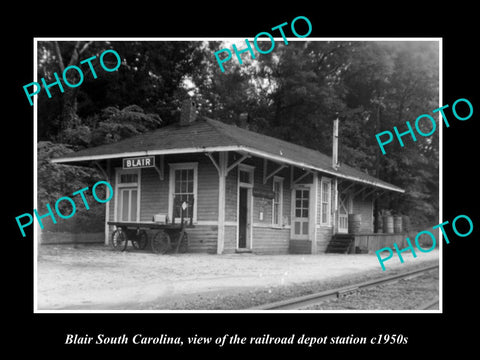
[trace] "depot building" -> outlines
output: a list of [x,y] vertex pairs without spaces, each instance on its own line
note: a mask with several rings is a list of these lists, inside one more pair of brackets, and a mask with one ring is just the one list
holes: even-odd
[[387,191],[401,192],[405,190],[344,164],[338,164],[337,136],[334,136],[332,157],[310,149],[216,120],[198,116],[193,101],[185,100],[179,122],[156,130],[106,145],[81,150],[52,160],[55,163],[90,166],[97,166],[114,190],[114,197],[106,204],[105,243],[109,243],[114,228],[109,222],[127,222],[133,225],[157,221],[179,221],[182,204],[190,204],[184,211],[184,219],[193,225],[188,228],[189,252],[227,253],[246,252],[273,254],[302,253],[324,253],[335,236],[349,232],[349,215],[357,214],[357,232],[368,234],[373,233],[373,200]]

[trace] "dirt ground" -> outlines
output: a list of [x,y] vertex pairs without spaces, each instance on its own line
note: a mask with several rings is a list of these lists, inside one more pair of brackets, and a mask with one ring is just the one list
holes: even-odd
[[102,245],[79,245],[75,247],[68,245],[44,245],[38,247],[37,276],[37,310],[194,310],[243,309],[262,303],[358,281],[405,271],[410,268],[438,262],[438,249],[428,253],[421,253],[415,258],[409,254],[404,254],[405,263],[401,264],[397,256],[384,263],[387,271],[382,271],[375,254],[273,255],[236,254],[226,255],[190,254],[157,255],[149,252],[116,252]]

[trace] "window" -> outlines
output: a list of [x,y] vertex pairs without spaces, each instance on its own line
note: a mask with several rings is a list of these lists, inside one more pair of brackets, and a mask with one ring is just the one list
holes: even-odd
[[[179,170],[175,170],[175,176],[174,197],[173,218],[181,218],[181,206],[183,202],[187,202],[187,204],[192,204],[194,196],[193,187],[194,180],[193,179],[193,169],[181,169]],[[184,217],[189,219],[192,215],[192,210],[191,205],[185,209]]]
[[127,174],[121,174],[120,177],[120,184],[134,183],[138,183],[138,174],[134,173],[128,174],[130,173],[125,173]]
[[184,219],[188,221],[191,219],[196,222],[196,210],[197,206],[196,202],[197,196],[197,163],[186,163],[180,164],[170,164],[170,190],[169,213],[172,219],[177,219],[181,218],[182,210],[182,205],[185,201],[188,206],[184,211]]
[[329,179],[322,178],[321,183],[321,224],[324,225],[330,225],[331,200],[331,180]]
[[283,206],[283,179],[279,177],[274,177],[273,184],[273,191],[274,195],[272,207],[272,224],[275,226],[282,226]]
[[240,164],[238,167],[238,181],[240,186],[252,187],[253,186],[254,176],[253,178],[254,171],[254,167],[249,165],[244,164]]
[[249,184],[251,183],[250,176],[250,172],[242,170],[240,170],[239,175],[239,181],[243,183],[247,183]]
[[139,221],[140,211],[140,170],[138,169],[131,170],[117,169],[116,193],[117,195],[116,208],[116,217],[119,221],[132,222]]
[[309,190],[305,189],[306,190],[300,189],[295,191],[295,217],[300,218],[308,218],[309,206]]

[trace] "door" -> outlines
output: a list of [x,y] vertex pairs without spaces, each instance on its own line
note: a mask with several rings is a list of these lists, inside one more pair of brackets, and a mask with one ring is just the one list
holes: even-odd
[[245,187],[239,187],[238,220],[238,249],[250,249],[251,239],[251,188]]
[[115,199],[115,220],[117,221],[134,222],[139,220],[140,214],[140,207],[141,173],[140,169],[126,169],[116,168],[116,176]]
[[293,203],[292,226],[292,239],[309,239],[309,230],[310,188],[306,187],[295,187],[293,193]]
[[252,213],[252,192],[254,176],[254,167],[243,164],[238,165],[238,207],[237,211],[238,216],[237,219],[238,223],[237,236],[237,250],[252,250],[252,220],[253,222]]
[[247,203],[248,189],[246,188],[240,187],[239,200],[239,233],[238,248],[247,248],[247,236],[248,218]]
[[348,215],[350,211],[350,196],[347,194],[343,193],[339,193],[338,216],[338,232],[341,233],[348,233]]
[[137,221],[138,210],[137,203],[138,192],[137,188],[120,188],[119,193],[120,202],[119,203],[119,221]]

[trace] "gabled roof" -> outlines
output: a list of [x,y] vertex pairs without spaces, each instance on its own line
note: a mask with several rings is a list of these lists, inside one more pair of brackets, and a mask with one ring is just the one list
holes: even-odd
[[56,163],[73,163],[96,160],[151,155],[228,151],[240,151],[279,162],[318,171],[346,179],[393,191],[404,192],[401,188],[383,181],[354,168],[343,164],[337,170],[332,167],[331,157],[314,150],[278,139],[214,120],[203,117],[187,126],[181,126],[174,124],[113,143],[85,149],[51,160]]

